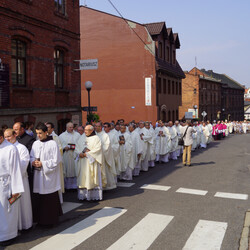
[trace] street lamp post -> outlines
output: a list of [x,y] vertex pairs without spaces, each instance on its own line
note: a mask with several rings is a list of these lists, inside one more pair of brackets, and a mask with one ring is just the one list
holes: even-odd
[[[198,105],[194,105],[193,107],[195,110],[195,119],[197,115],[196,116],[196,111],[198,107],[196,106]],[[197,116],[197,118],[198,118],[198,117]]]
[[86,81],[85,83],[85,87],[88,92],[88,110],[87,114],[88,116],[91,112],[90,111],[90,92],[93,85],[91,81]]

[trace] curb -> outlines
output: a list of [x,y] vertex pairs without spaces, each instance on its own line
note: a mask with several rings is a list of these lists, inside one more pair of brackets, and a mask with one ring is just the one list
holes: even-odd
[[250,236],[249,231],[250,233],[250,210],[249,208],[245,215],[244,227],[243,228],[240,240],[240,243],[239,250],[250,250],[250,239],[249,241]]

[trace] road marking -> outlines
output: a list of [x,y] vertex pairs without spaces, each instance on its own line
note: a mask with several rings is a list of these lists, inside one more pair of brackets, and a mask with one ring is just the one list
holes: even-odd
[[248,199],[248,195],[246,194],[229,193],[220,192],[218,192],[213,196],[216,197],[224,198],[235,199],[246,200]]
[[130,183],[122,182],[118,182],[117,185],[119,187],[130,187],[134,185],[136,183]]
[[206,195],[208,191],[202,190],[192,189],[184,188],[180,188],[175,192],[182,193],[190,194],[199,195]]
[[32,249],[36,250],[53,249],[68,250],[72,249],[80,244],[96,233],[103,228],[119,217],[127,211],[126,209],[104,207],[104,208],[95,213],[71,227],[70,227],[58,234],[46,240],[33,248]]
[[140,188],[144,189],[157,190],[164,191],[168,191],[171,187],[169,186],[155,185],[150,184],[146,184],[140,187]]
[[203,220],[199,220],[194,230],[190,236],[183,249],[184,250],[215,250],[220,249],[223,239],[227,228],[227,224],[228,223]]
[[62,205],[63,214],[64,214],[82,205],[81,203],[66,202],[65,201]]
[[150,246],[158,236],[165,228],[171,221],[174,217],[173,216],[150,213],[149,213],[139,222],[124,235],[112,245],[107,249],[110,250],[126,250],[130,249],[143,250],[148,249]]

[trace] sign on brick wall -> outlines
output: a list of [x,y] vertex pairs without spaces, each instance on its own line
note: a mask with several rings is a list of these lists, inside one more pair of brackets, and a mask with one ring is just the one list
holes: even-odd
[[4,64],[0,63],[0,107],[3,108],[9,107],[10,103],[10,97],[9,80],[9,66],[8,64]]
[[149,77],[150,78],[145,78],[145,104],[146,106],[150,106],[152,105],[151,94],[151,78]]

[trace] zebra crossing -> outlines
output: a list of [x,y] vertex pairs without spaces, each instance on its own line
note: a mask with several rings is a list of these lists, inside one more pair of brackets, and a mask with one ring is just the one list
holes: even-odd
[[[104,207],[93,214],[72,226],[49,238],[32,248],[32,250],[54,249],[69,250],[81,245],[80,248],[84,250],[84,242],[97,233],[109,225],[119,218],[126,220],[127,209],[108,207]],[[117,240],[116,240],[106,249],[113,250],[120,249],[118,250],[136,249],[140,250],[148,249],[153,243],[157,241],[158,236],[165,233],[169,230],[169,226],[175,219],[175,215],[169,215],[153,213],[149,213],[138,221],[135,221],[134,225]],[[228,226],[227,222],[223,222],[204,220],[199,220],[182,249],[187,250],[205,250],[220,249]]]

